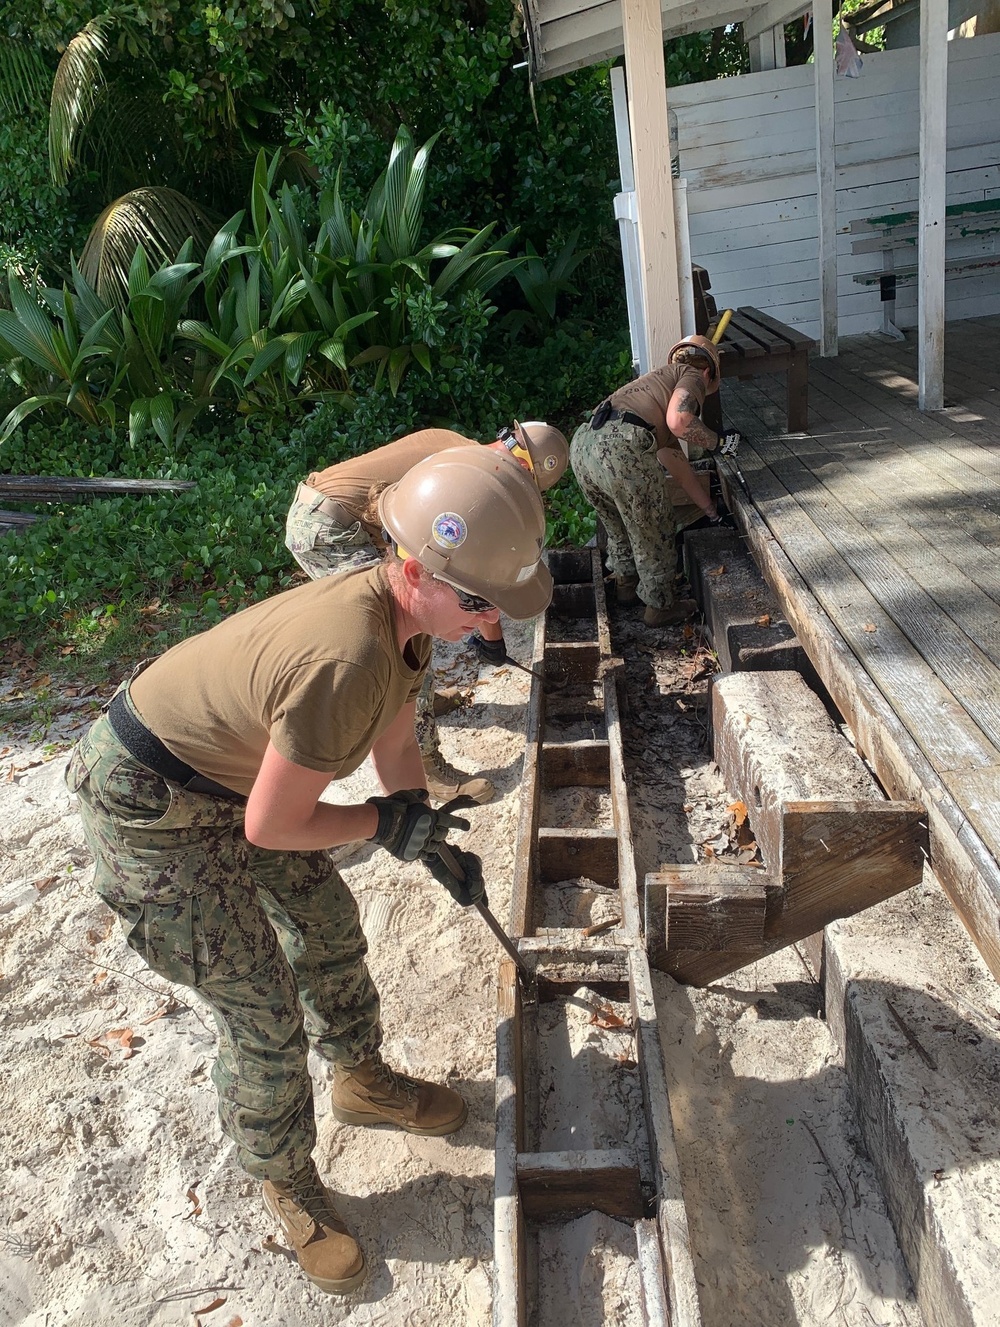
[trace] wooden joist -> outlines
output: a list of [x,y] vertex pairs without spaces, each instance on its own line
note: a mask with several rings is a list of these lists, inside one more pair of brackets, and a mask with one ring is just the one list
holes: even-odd
[[517,1176],[524,1213],[535,1220],[557,1215],[569,1217],[593,1210],[601,1211],[616,1218],[634,1220],[647,1215],[647,1205],[641,1190],[639,1167],[633,1154],[626,1150],[567,1151],[518,1154]]
[[29,502],[46,502],[69,501],[98,496],[139,495],[162,492],[183,492],[195,486],[193,481],[149,479],[92,478],[0,475],[0,499]]
[[603,740],[581,740],[572,742],[544,742],[541,749],[543,782],[547,788],[558,788],[570,786],[599,786],[608,787],[610,782],[610,750],[608,742]]
[[[533,974],[529,993],[518,989],[515,966],[508,960],[501,966],[497,1032],[497,1146],[493,1321],[496,1327],[527,1327],[531,1307],[527,1283],[531,1275],[537,1228],[575,1219],[593,1209],[633,1225],[640,1295],[646,1327],[701,1327],[700,1312],[648,966],[643,948],[623,755],[619,693],[622,662],[612,656],[600,555],[594,551],[549,556],[554,578],[568,593],[554,598],[548,616],[574,613],[574,637],[586,623],[577,613],[594,613],[592,637],[565,642],[547,640],[545,617],[536,627],[526,743],[511,920],[521,959]],[[576,1058],[561,1101],[558,1075],[538,1081],[542,1052],[563,1064],[566,1035],[581,1022],[580,999],[627,1003],[633,1013],[619,1024],[590,1020],[620,1047],[622,1036],[633,1044],[644,1098],[635,1151],[616,1150],[596,1124],[604,1094],[636,1071],[625,1059],[594,1054]],[[591,935],[585,926],[548,925],[546,919],[565,915],[552,901],[562,896],[547,887],[577,880],[617,894],[618,914],[600,918]],[[571,828],[544,820],[561,801],[543,795],[563,788],[609,789],[613,823],[605,828]],[[559,740],[567,722],[585,721],[593,736]],[[554,1136],[552,1115],[542,1113],[541,1094],[564,1110]],[[579,1150],[563,1151],[567,1131]],[[590,585],[579,579],[586,566]]]
[[683,981],[701,986],[777,950],[821,932],[829,922],[855,914],[920,882],[928,843],[925,811],[918,803],[886,801],[878,785],[834,725],[821,701],[795,672],[729,674],[715,678],[711,691],[715,758],[730,790],[744,802],[768,876],[714,863],[672,868],[646,877],[647,946],[651,961]]

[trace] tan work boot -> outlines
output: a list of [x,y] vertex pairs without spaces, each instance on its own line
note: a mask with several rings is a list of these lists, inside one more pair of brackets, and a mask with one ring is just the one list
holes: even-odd
[[643,620],[647,626],[656,627],[677,625],[691,617],[697,610],[697,603],[691,599],[681,599],[669,608],[658,608],[647,606],[644,611]]
[[616,592],[616,599],[619,605],[631,605],[637,601],[637,590],[638,582],[636,578],[624,578],[615,576],[614,581]]
[[294,1252],[301,1268],[308,1278],[323,1291],[330,1294],[348,1293],[360,1285],[367,1272],[361,1248],[333,1206],[332,1196],[322,1183],[314,1166],[310,1165],[289,1181],[264,1181],[263,1198],[265,1209],[280,1226],[283,1240]]
[[490,781],[482,777],[467,775],[446,764],[439,752],[432,755],[422,754],[429,795],[436,801],[445,802],[459,796],[471,797],[478,804],[489,802],[495,795],[495,787]]
[[332,1093],[332,1113],[342,1123],[365,1125],[392,1124],[414,1134],[437,1137],[457,1131],[467,1119],[467,1106],[459,1094],[448,1087],[419,1080],[394,1071],[377,1056],[354,1067],[335,1065]]
[[465,702],[465,697],[460,689],[456,687],[450,687],[435,692],[433,698],[433,713],[435,718],[441,717],[462,707]]

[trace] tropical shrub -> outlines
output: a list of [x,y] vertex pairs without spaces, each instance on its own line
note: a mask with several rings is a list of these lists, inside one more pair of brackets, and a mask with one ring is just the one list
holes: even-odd
[[178,322],[200,280],[187,244],[175,261],[151,274],[142,248],[136,250],[130,269],[126,305],[122,310],[104,302],[73,265],[72,283],[59,290],[32,282],[27,290],[12,268],[7,272],[11,310],[0,310],[0,352],[6,373],[27,395],[0,424],[0,442],[4,442],[25,418],[42,407],[68,410],[89,424],[113,427],[125,418],[133,445],[151,428],[166,446],[181,442],[195,416],[211,402],[200,391],[200,380],[177,334]]
[[241,396],[241,410],[261,407],[260,391],[248,390],[260,379],[272,401],[286,406],[289,395],[312,400],[349,390],[351,370],[367,364],[375,365],[377,387],[384,372],[394,394],[414,363],[431,375],[435,358],[471,349],[462,336],[472,315],[486,322],[493,311],[484,296],[520,263],[509,255],[513,232],[490,245],[493,223],[478,231],[457,227],[425,243],[423,203],[428,161],[434,138],[417,150],[408,128],[400,127],[386,167],[371,190],[361,212],[344,208],[339,179],[319,197],[319,222],[315,235],[307,235],[292,189],[285,183],[276,199],[272,192],[279,157],[266,164],[263,153],[258,156],[251,196],[252,236],[237,244],[241,214],[226,225],[210,247],[204,270],[208,324],[191,320],[182,332],[218,363],[213,385],[226,378]]

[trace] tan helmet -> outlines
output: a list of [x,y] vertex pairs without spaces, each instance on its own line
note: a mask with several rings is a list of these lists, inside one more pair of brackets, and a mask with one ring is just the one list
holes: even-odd
[[520,423],[514,420],[514,434],[522,439],[530,457],[533,472],[538,489],[543,492],[555,485],[565,472],[569,462],[569,448],[566,438],[560,430],[542,421],[531,421]]
[[718,389],[721,376],[721,360],[717,346],[706,336],[691,334],[672,346],[667,355],[667,364],[690,362],[693,367],[704,366],[703,361],[707,357],[713,369],[713,377],[708,389],[712,392]]
[[385,489],[379,500],[379,517],[401,556],[412,556],[428,571],[467,592],[485,599],[516,620],[534,617],[546,608],[552,596],[552,576],[541,559],[545,536],[545,517],[536,484],[527,472],[490,449],[465,447],[444,450],[414,465],[399,481]]

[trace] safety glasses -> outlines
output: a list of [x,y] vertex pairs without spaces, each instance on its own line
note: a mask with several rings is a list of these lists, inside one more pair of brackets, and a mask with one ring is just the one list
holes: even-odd
[[497,441],[501,442],[514,458],[523,462],[533,474],[534,467],[531,455],[517,431],[519,426],[515,423],[514,427],[505,426],[500,429],[497,436]]
[[439,576],[434,576],[435,580],[447,585],[453,590],[457,597],[461,608],[466,612],[474,614],[480,614],[495,611],[496,606],[484,598],[468,593],[444,578]]

